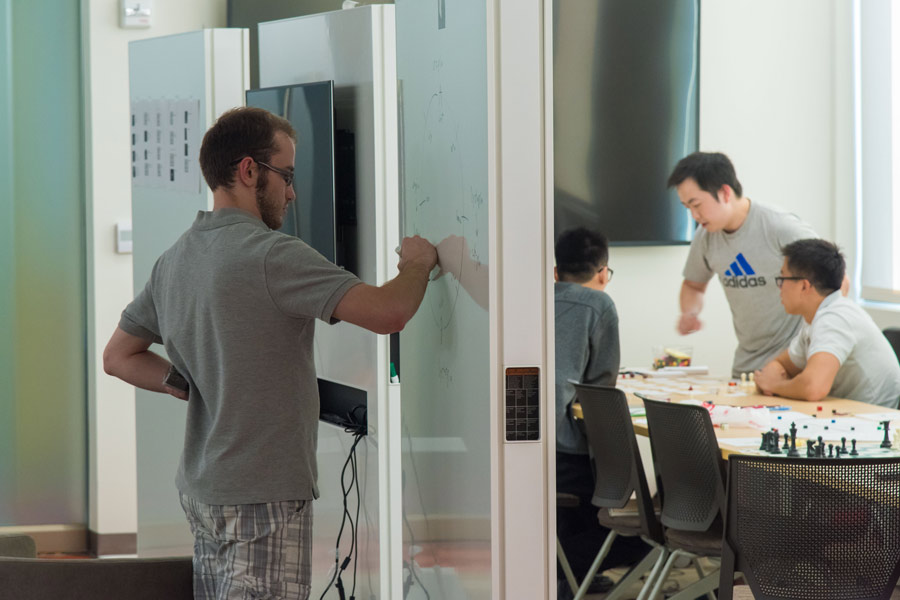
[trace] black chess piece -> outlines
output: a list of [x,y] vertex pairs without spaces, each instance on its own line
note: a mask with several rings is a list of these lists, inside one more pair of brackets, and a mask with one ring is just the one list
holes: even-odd
[[777,428],[773,432],[773,443],[772,447],[770,451],[773,454],[780,454],[781,451],[779,447],[780,438]]
[[791,443],[790,447],[787,452],[787,457],[799,457],[800,455],[797,449],[796,444],[796,428],[793,423],[790,430],[791,434],[790,439],[791,439]]
[[811,440],[807,440],[807,452],[806,457],[811,458],[815,456],[814,446],[814,442]]
[[767,450],[768,448],[768,432],[762,432],[761,437],[761,444],[759,448],[759,450]]
[[834,444],[828,444],[829,453],[828,454],[828,458],[834,458]]
[[890,421],[886,420],[882,422],[884,429],[884,438],[880,446],[882,448],[891,448],[891,443],[889,435]]
[[786,434],[783,434],[784,442],[783,440],[782,450],[785,454],[789,452],[789,444],[790,438],[788,433],[784,433]]
[[855,456],[859,455],[859,453],[856,448],[856,444],[857,440],[856,439],[852,439],[851,441],[852,447],[851,451],[849,453],[850,456]]
[[846,442],[847,441],[846,437],[842,437],[841,440],[841,452],[843,453],[847,453],[847,449]]

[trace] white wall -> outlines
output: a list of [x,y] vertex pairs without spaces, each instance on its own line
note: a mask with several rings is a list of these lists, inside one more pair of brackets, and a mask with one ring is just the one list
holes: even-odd
[[227,0],[154,0],[153,27],[146,29],[120,29],[118,25],[119,0],[82,0],[82,22],[84,46],[86,215],[87,247],[89,454],[89,528],[98,534],[131,533],[137,532],[137,519],[134,388],[102,372],[102,350],[117,324],[121,311],[132,298],[132,263],[130,255],[119,255],[114,252],[115,222],[131,218],[130,148],[128,72],[128,41],[226,25]]
[[[844,239],[851,228],[847,222],[847,206],[852,220],[852,127],[850,39],[850,1],[838,0],[703,0],[701,7],[700,72],[700,150],[725,152],[733,161],[746,196],[794,212],[811,224],[821,236],[834,239],[839,225],[844,238],[837,240],[849,250],[854,242]],[[694,345],[695,364],[708,365],[714,374],[728,374],[736,342],[721,284],[710,282],[703,314],[704,330],[681,339],[675,331],[682,269],[687,247],[611,248],[610,264],[616,272],[609,289],[619,309],[623,365],[649,366],[651,345],[681,342]]]

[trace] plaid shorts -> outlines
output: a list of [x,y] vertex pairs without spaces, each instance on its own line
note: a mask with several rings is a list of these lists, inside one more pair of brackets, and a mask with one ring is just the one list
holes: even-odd
[[306,600],[310,595],[312,527],[312,500],[301,500],[254,504],[232,505],[209,505],[198,502],[180,493],[180,499],[194,537],[193,577],[194,599],[202,600]]

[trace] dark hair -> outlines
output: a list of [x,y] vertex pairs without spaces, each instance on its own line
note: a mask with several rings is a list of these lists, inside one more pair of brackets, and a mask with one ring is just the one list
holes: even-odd
[[782,254],[787,260],[787,267],[794,276],[802,277],[808,280],[820,294],[827,295],[841,288],[845,273],[845,261],[839,249],[834,243],[820,239],[804,239],[795,241],[785,246],[782,250]]
[[222,114],[204,136],[200,150],[199,160],[202,174],[213,192],[220,186],[229,187],[233,184],[237,162],[248,155],[258,162],[269,162],[275,150],[275,136],[280,130],[296,142],[296,134],[290,122],[265,110],[253,107],[243,107],[230,110]]
[[693,179],[701,189],[713,195],[718,201],[717,193],[723,185],[729,185],[738,197],[742,197],[742,187],[736,176],[733,164],[725,154],[717,153],[694,152],[680,160],[672,171],[667,183],[668,188],[676,187],[689,178]]
[[568,230],[560,234],[555,246],[555,252],[557,272],[560,280],[581,283],[588,281],[608,262],[608,240],[602,233],[582,227]]

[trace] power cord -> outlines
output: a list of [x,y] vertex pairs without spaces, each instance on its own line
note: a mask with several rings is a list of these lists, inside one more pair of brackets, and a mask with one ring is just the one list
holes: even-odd
[[[360,426],[346,428],[345,431],[353,434],[354,440],[341,471],[341,484],[343,495],[343,515],[335,546],[335,561],[334,574],[319,599],[323,599],[333,584],[339,595],[340,600],[347,600],[341,575],[353,559],[353,582],[349,600],[355,600],[356,578],[358,558],[357,531],[360,506],[360,493],[357,479],[358,475],[356,456],[356,448],[367,432]],[[344,561],[340,561],[340,543],[344,528],[349,521],[351,544]],[[348,508],[348,497],[356,486],[357,503],[355,521]],[[349,485],[346,484],[346,478],[348,465],[351,469],[351,476]]]

